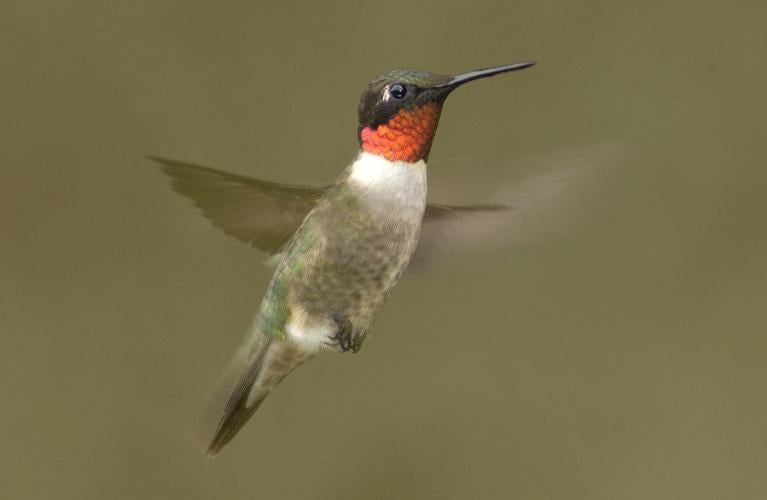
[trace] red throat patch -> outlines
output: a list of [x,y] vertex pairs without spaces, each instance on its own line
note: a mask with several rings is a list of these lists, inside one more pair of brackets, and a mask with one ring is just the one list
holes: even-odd
[[364,151],[384,157],[391,161],[398,161],[415,162],[427,158],[439,119],[441,108],[437,103],[428,103],[416,108],[402,109],[385,124],[380,125],[375,129],[368,127],[360,131],[362,147]]

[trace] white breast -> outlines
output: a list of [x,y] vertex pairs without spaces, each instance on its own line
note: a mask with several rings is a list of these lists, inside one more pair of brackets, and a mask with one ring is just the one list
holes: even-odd
[[413,163],[401,161],[391,161],[381,156],[365,152],[361,152],[350,167],[348,182],[363,198],[370,200],[372,206],[386,210],[405,211],[423,214],[426,202],[427,179],[426,174],[426,164],[423,160]]

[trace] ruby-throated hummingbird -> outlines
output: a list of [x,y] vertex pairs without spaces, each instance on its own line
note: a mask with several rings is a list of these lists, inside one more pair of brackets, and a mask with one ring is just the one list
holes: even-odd
[[323,350],[358,352],[379,310],[417,250],[422,227],[433,221],[448,220],[464,212],[498,211],[497,205],[450,206],[427,203],[426,163],[445,99],[453,90],[467,82],[533,66],[530,61],[447,76],[409,69],[391,70],[373,78],[362,93],[358,113],[359,152],[333,185],[317,188],[273,183],[161,158],[154,158],[171,178],[174,189],[192,200],[217,227],[257,248],[277,255],[278,263],[244,347],[234,361],[234,378],[222,388],[221,401],[207,452],[212,458],[228,443],[262,403],[269,393],[287,374]]

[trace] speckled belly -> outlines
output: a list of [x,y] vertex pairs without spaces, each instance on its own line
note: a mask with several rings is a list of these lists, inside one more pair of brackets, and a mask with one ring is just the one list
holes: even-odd
[[294,284],[291,288],[291,299],[310,315],[317,318],[327,318],[337,315],[343,315],[351,322],[355,332],[361,332],[367,329],[405,268],[416,245],[420,224],[400,223],[374,224],[366,226],[363,231],[326,240],[322,247],[321,254],[304,268],[302,276],[294,276]]

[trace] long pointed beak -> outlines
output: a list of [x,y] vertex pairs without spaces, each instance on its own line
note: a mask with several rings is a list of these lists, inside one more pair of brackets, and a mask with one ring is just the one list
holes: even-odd
[[480,69],[453,76],[452,79],[443,84],[439,85],[439,88],[443,88],[447,87],[452,90],[465,83],[475,80],[492,76],[503,73],[520,70],[533,66],[536,62],[520,62],[512,64]]

